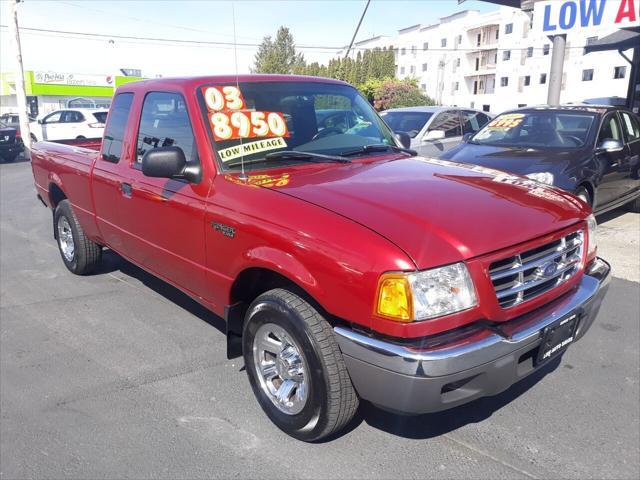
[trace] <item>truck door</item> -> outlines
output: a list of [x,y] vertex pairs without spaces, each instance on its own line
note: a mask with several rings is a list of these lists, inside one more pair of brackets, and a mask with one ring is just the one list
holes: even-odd
[[141,170],[142,158],[148,150],[165,146],[177,146],[183,150],[188,162],[200,163],[194,135],[185,101],[181,93],[167,92],[150,92],[144,98],[137,131],[135,156],[130,163],[127,172],[129,195],[120,212],[120,223],[125,233],[125,250],[132,259],[146,269],[188,291],[194,296],[208,297],[205,287],[205,248],[204,236],[205,207],[209,184],[203,180],[198,184],[192,184],[182,180],[146,177]]
[[110,111],[100,154],[95,163],[92,174],[92,189],[97,225],[101,236],[106,245],[117,252],[125,254],[124,247],[124,237],[119,227],[121,220],[120,212],[128,203],[127,193],[123,176],[128,170],[128,166],[133,155],[132,135],[127,135],[127,125],[134,97],[134,93],[121,93],[115,96]]

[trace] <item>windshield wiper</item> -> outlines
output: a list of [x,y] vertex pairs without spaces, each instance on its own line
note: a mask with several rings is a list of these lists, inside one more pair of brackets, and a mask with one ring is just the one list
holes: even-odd
[[319,163],[324,162],[351,163],[351,160],[344,158],[341,156],[334,156],[321,154],[317,153],[296,151],[292,150],[286,150],[282,151],[274,152],[265,155],[264,159],[268,161],[271,160],[280,160],[284,159],[299,160]]
[[391,151],[396,152],[406,153],[412,156],[416,156],[417,152],[412,149],[404,148],[393,145],[379,144],[370,144],[355,149],[342,152],[340,155],[344,157],[365,154],[375,152],[383,152],[391,150]]

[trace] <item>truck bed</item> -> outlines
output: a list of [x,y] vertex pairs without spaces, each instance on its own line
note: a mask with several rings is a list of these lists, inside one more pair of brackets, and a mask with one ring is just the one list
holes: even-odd
[[93,225],[95,221],[92,207],[91,186],[91,171],[95,162],[98,157],[102,139],[80,140],[70,140],[62,142],[37,142],[32,147],[32,166],[38,197],[50,207],[55,196],[63,190],[59,187],[64,184],[64,192],[71,201],[79,220],[85,225]]

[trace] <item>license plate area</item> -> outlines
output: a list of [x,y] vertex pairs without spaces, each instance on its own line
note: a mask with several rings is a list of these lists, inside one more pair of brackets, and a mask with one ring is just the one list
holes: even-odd
[[538,351],[538,355],[536,361],[536,365],[546,362],[554,358],[563,353],[570,344],[574,342],[576,329],[579,321],[579,316],[577,312],[573,312],[543,329],[542,334],[542,340]]

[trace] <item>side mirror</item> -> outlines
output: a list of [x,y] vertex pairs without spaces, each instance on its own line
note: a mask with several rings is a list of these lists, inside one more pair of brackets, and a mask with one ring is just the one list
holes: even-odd
[[184,153],[180,147],[172,146],[167,146],[148,150],[144,155],[142,159],[142,171],[145,176],[152,177],[169,178],[182,177],[186,166],[186,159]]
[[442,130],[429,130],[425,136],[423,138],[424,141],[431,141],[440,140],[445,138],[445,132]]
[[411,146],[411,138],[407,132],[399,131],[395,132],[394,131],[396,137],[404,148],[410,148]]
[[623,143],[619,140],[611,139],[605,139],[597,146],[597,151],[600,152],[613,153],[622,151],[624,147]]
[[467,143],[471,138],[474,134],[470,132],[463,135],[462,140],[463,143]]

